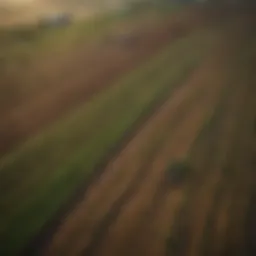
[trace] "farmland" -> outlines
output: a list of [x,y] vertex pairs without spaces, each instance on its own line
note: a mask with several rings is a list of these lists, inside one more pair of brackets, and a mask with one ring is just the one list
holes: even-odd
[[[3,75],[12,85],[12,92],[3,90],[7,88],[4,82],[0,89],[7,93],[3,100],[17,89],[23,91],[13,103],[8,100],[1,102],[2,115],[0,133],[1,146],[0,171],[0,255],[7,255],[85,255],[91,256],[220,255],[243,255],[244,249],[253,254],[250,219],[255,209],[249,205],[253,192],[255,162],[252,161],[255,150],[254,128],[255,124],[255,81],[253,65],[255,65],[255,36],[251,33],[254,19],[247,13],[233,11],[226,14],[228,18],[217,22],[214,15],[195,8],[188,8],[174,13],[157,13],[110,22],[107,29],[100,28],[96,34],[81,38],[74,45],[61,49],[62,55],[49,51],[46,59],[35,60],[30,56],[28,70],[19,72],[19,83]],[[164,179],[167,168],[177,161],[187,161],[193,170],[181,186],[168,185]],[[108,38],[118,38],[119,29],[133,32],[137,37],[134,45],[123,45]],[[43,79],[35,84],[40,74]],[[31,66],[36,68],[31,76]]]

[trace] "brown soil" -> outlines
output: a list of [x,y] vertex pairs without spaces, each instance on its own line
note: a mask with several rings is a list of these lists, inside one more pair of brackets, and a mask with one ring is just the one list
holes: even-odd
[[[254,175],[244,176],[243,171],[250,172],[255,166],[245,166],[255,150],[255,145],[250,143],[251,136],[249,127],[253,125],[254,113],[249,109],[254,109],[253,97],[256,90],[252,90],[250,100],[245,104],[246,97],[250,94],[247,87],[240,84],[231,85],[227,83],[228,79],[221,70],[227,68],[227,56],[223,55],[229,46],[225,45],[217,54],[195,72],[189,81],[177,90],[174,94],[143,127],[123,150],[113,158],[100,177],[91,184],[83,199],[62,221],[52,238],[41,253],[47,255],[125,256],[162,256],[166,254],[166,242],[176,219],[177,213],[184,202],[186,187],[166,187],[163,183],[164,173],[171,161],[185,158],[202,128],[207,117],[211,115],[219,103],[224,87],[233,91],[228,95],[222,115],[213,131],[201,147],[197,148],[193,161],[197,167],[198,175],[194,180],[193,192],[189,197],[187,222],[188,226],[188,238],[183,255],[190,256],[203,255],[202,251],[205,241],[212,249],[208,255],[240,255],[245,245],[244,237],[245,209],[249,208],[249,195],[252,191]],[[52,96],[46,94],[25,106],[23,111],[12,116],[14,123],[22,119],[27,120],[46,108],[45,114],[38,115],[38,119],[24,124],[22,136],[28,136],[44,124],[53,120],[79,101],[81,102],[102,86],[101,82],[112,81],[117,75],[134,66],[134,60],[138,61],[171,39],[166,33],[169,28],[164,26],[164,30],[147,34],[152,38],[157,35],[161,40],[154,40],[146,47],[138,46],[138,51],[121,53],[123,49],[109,49],[101,54],[107,58],[119,56],[99,71],[90,70],[91,75],[86,88],[80,84],[76,89],[83,96],[74,94],[68,97],[71,91],[68,82],[60,91],[56,89]],[[214,225],[211,226],[211,241],[206,241],[209,217],[213,209],[217,189],[223,185],[223,168],[227,163],[228,157],[234,158],[232,165],[234,171],[233,182],[227,188],[212,218]],[[100,59],[94,62],[96,66],[102,65]],[[235,140],[235,152],[231,149]],[[210,162],[202,164],[203,158]],[[242,220],[235,226],[235,220]],[[237,134],[235,127],[240,127]],[[79,80],[84,81],[82,74]],[[60,99],[55,95],[61,95]],[[144,35],[143,40],[148,37]],[[248,147],[250,153],[248,158]],[[54,111],[49,111],[54,107]],[[46,101],[49,105],[45,106]]]

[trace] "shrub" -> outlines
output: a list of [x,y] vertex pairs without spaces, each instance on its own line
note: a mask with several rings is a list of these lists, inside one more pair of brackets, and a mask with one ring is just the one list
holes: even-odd
[[165,178],[166,180],[169,184],[180,185],[186,180],[188,176],[191,171],[191,168],[188,162],[186,161],[175,161],[169,166],[166,172],[166,176]]

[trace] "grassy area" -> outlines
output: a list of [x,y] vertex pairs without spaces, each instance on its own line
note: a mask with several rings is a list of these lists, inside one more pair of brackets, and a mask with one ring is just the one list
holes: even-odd
[[[47,131],[31,140],[15,152],[1,160],[0,167],[0,210],[0,238],[2,242],[0,248],[0,255],[11,255],[18,252],[32,236],[34,236],[45,223],[70,196],[75,189],[92,173],[96,165],[113,146],[121,139],[123,134],[143,113],[156,99],[169,92],[186,77],[191,68],[199,61],[211,43],[211,39],[208,34],[201,33],[177,42],[164,50],[160,55],[156,56],[149,62],[120,81],[115,85],[99,95],[64,120],[57,123]],[[189,51],[193,47],[193,52]]]

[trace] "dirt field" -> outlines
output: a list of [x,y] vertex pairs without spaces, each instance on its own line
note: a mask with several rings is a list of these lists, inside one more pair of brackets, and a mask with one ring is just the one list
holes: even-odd
[[[251,138],[250,131],[255,113],[251,111],[255,107],[252,96],[254,91],[250,80],[247,86],[243,86],[239,81],[231,84],[233,73],[236,67],[232,65],[232,55],[237,54],[235,46],[227,51],[230,38],[224,40],[223,44],[213,56],[197,70],[186,84],[177,89],[175,93],[144,126],[127,146],[107,167],[100,179],[93,183],[83,199],[67,217],[63,219],[62,223],[54,235],[51,242],[44,250],[44,255],[95,255],[99,256],[108,255],[166,255],[166,242],[175,224],[177,216],[184,203],[188,202],[187,215],[186,250],[171,248],[171,250],[178,250],[181,255],[212,255],[243,255],[236,248],[244,249],[243,245],[238,246],[237,241],[243,241],[241,231],[244,227],[245,213],[248,206],[249,194],[251,186],[248,178],[239,176],[239,165],[242,169],[251,159],[247,156],[248,145]],[[178,188],[167,187],[162,183],[165,171],[169,163],[178,159],[185,159],[191,153],[189,158],[197,173],[193,179],[191,185]],[[232,168],[233,174],[232,182],[223,176],[224,168]],[[202,139],[201,134],[204,130],[205,122],[209,119],[213,123]],[[242,199],[238,202],[234,197],[238,187],[240,192],[237,196]],[[202,142],[195,149],[195,144],[200,138]],[[242,220],[235,227],[231,224],[238,220]],[[230,166],[232,160],[236,158],[239,163],[234,163]],[[216,198],[221,192],[222,200]],[[244,136],[245,132],[248,136],[247,142]],[[240,75],[240,82],[245,77]],[[178,237],[182,242],[185,237]],[[231,205],[236,211],[230,210]],[[238,175],[243,182],[239,182]],[[243,122],[242,128],[239,122]]]
[[[29,96],[36,96],[5,109],[4,116],[12,113],[11,118],[12,124],[18,123],[15,129],[19,134],[23,134],[26,118],[30,117],[28,125],[32,127],[49,115],[46,111],[49,106],[49,114],[54,116],[60,109],[62,101],[74,101],[80,108],[73,108],[71,104],[62,120],[55,116],[54,122],[46,130],[42,129],[36,136],[29,135],[28,141],[13,150],[1,159],[0,168],[0,185],[1,189],[0,202],[2,213],[0,232],[0,238],[3,242],[0,247],[0,254],[14,254],[19,251],[46,225],[55,215],[75,192],[80,189],[81,183],[89,184],[91,175],[97,174],[101,163],[113,156],[113,148],[117,148],[114,152],[124,144],[122,140],[130,140],[139,124],[146,120],[186,78],[205,55],[215,40],[214,33],[209,33],[205,30],[198,30],[199,26],[194,27],[194,33],[190,34],[191,28],[179,35],[180,27],[175,23],[175,34],[169,23],[150,21],[149,31],[143,24],[144,32],[140,33],[135,47],[138,51],[136,57],[133,45],[106,41],[99,42],[94,47],[106,50],[101,52],[110,57],[123,56],[117,59],[120,63],[130,63],[133,68],[132,59],[141,58],[144,62],[111,86],[99,85],[104,86],[104,90],[99,90],[86,102],[81,99],[85,96],[77,93],[78,87],[71,88],[69,83],[58,89],[58,84],[53,88],[43,88],[39,94],[32,90]],[[99,73],[89,70],[85,77],[92,80],[92,87],[103,78],[95,75],[111,75],[115,80],[120,74],[118,65],[107,66],[106,62],[101,64],[99,56],[94,60],[93,52],[87,56],[101,67],[107,67]],[[153,39],[147,42],[150,52],[144,45],[144,38]],[[18,145],[18,139],[14,137],[15,133],[10,133],[13,141]],[[186,52],[191,46],[195,47],[193,52]],[[11,131],[11,127],[6,126],[7,134]],[[150,59],[145,57],[155,52]],[[64,95],[65,90],[69,91],[69,95]],[[160,35],[157,39],[152,36]],[[83,59],[78,56],[79,62]],[[108,82],[106,76],[104,82]],[[155,135],[157,141],[160,139]],[[73,66],[69,64],[67,68]],[[57,106],[53,107],[54,102]]]
[[[214,21],[218,12],[195,19],[196,10],[190,10],[183,16],[184,31],[174,18],[156,23],[144,23],[135,44],[121,44],[103,37],[101,42],[81,55],[74,55],[74,63],[65,66],[66,75],[55,80],[62,85],[43,89],[41,93],[17,106],[10,106],[3,115],[0,138],[4,138],[1,149],[4,154],[76,108],[86,102],[92,103],[92,111],[78,117],[92,122],[80,128],[86,130],[75,139],[81,140],[82,134],[90,148],[82,149],[83,142],[76,147],[76,141],[65,144],[63,150],[48,157],[49,144],[37,152],[31,169],[28,159],[36,144],[32,144],[6,161],[1,164],[0,175],[3,187],[1,191],[7,193],[6,198],[0,196],[0,205],[5,207],[3,212],[6,222],[2,222],[0,233],[7,245],[0,248],[7,253],[14,241],[18,251],[28,243],[23,255],[68,256],[78,255],[95,256],[154,256],[177,255],[181,256],[222,255],[254,255],[253,239],[255,222],[253,218],[255,211],[254,203],[255,167],[255,85],[254,68],[256,57],[254,47],[256,42],[252,32],[252,18],[241,12],[226,12],[227,18],[218,23]],[[174,40],[188,35],[207,25],[208,30],[202,36],[178,42],[176,47],[155,59],[156,64],[145,68],[143,75],[136,74],[130,79],[138,82],[123,84],[116,90],[108,90],[117,78],[150,59],[151,55],[168,45],[173,45]],[[166,180],[166,172],[175,161],[189,162],[191,172],[181,185],[171,185]],[[99,162],[107,149],[111,152],[107,162],[79,191],[79,198],[69,202],[70,194],[87,173],[80,170],[95,171],[94,160]],[[60,157],[78,153],[80,157],[72,158],[64,168],[58,161]],[[128,140],[122,143],[122,136],[113,136],[114,133],[124,133],[132,131]],[[69,208],[56,214],[56,205],[62,205],[64,200]],[[81,131],[72,122],[65,131]],[[25,226],[32,231],[11,233]],[[160,102],[151,108],[153,102],[153,94]],[[19,242],[17,238],[24,233],[26,241]],[[119,142],[121,146],[115,151],[109,150]],[[33,221],[39,221],[38,228],[32,227]],[[139,126],[131,126],[137,120],[142,120]],[[57,129],[48,138],[55,139]],[[52,192],[56,192],[56,198],[52,193],[52,204],[49,200]],[[121,129],[114,129],[113,124],[120,125]],[[22,182],[17,179],[24,171]],[[38,213],[39,217],[31,217],[32,213]],[[146,110],[151,112],[143,119]],[[195,53],[191,55],[190,43]],[[103,153],[92,154],[97,149]],[[131,116],[127,120],[120,115]],[[35,197],[29,194],[34,189]],[[68,76],[68,70],[75,72]],[[99,103],[92,100],[98,97]],[[22,163],[21,170],[16,166]]]
[[[63,223],[53,239],[53,243],[46,251],[45,255],[78,255],[83,254],[94,255],[98,247],[102,248],[98,255],[127,255],[131,255],[151,255],[147,250],[153,248],[146,245],[133,246],[141,242],[140,238],[151,234],[148,230],[151,226],[145,229],[149,222],[143,219],[149,214],[153,221],[155,215],[161,216],[161,211],[157,214],[154,210],[156,201],[163,196],[163,191],[155,198],[155,192],[160,185],[164,170],[170,161],[185,157],[192,143],[201,127],[216,105],[220,96],[222,83],[211,83],[209,87],[204,84],[212,75],[212,69],[218,65],[212,58],[195,73],[189,82],[176,91],[172,97],[145,126],[134,138],[125,149],[106,169],[98,182],[92,185],[85,198]],[[163,234],[163,238],[159,240],[152,235],[148,238],[163,245],[156,244],[153,255],[162,255],[168,235],[170,225],[164,224],[166,230]],[[170,195],[170,202],[165,206],[165,196],[162,203],[164,207],[170,207],[166,214],[174,215],[175,209],[172,205],[171,201],[175,201],[178,209],[183,192],[177,192],[178,199],[167,190]],[[130,252],[129,247],[138,249]],[[134,234],[145,232],[142,236]],[[177,150],[177,143],[182,149]]]
[[[87,231],[92,230],[92,235],[95,231],[95,224],[98,225],[100,219],[111,209],[111,205],[115,203],[119,197],[123,198],[122,194],[126,194],[125,191],[129,186],[134,187],[133,182],[138,183],[137,179],[141,182],[136,187],[137,187],[147,175],[147,173],[143,173],[149,168],[148,158],[150,155],[154,156],[154,155],[166,138],[170,132],[170,125],[178,128],[177,123],[182,118],[183,114],[187,107],[193,106],[195,101],[203,96],[202,88],[197,88],[197,84],[195,83],[194,87],[190,87],[190,85],[185,85],[174,94],[174,100],[167,103],[163,108],[133,140],[124,151],[120,153],[120,157],[114,160],[108,168],[109,171],[106,171],[106,178],[104,174],[96,187],[93,186],[91,191],[87,194],[85,200],[75,213],[70,216],[70,224],[69,221],[69,216],[60,234],[62,238],[66,233],[69,237],[60,240],[65,241],[71,238],[77,240],[77,244],[81,238],[81,244],[84,248],[86,245],[86,240],[90,241],[91,234]],[[74,228],[80,226],[79,215],[82,219],[81,221],[85,224],[83,228],[76,236],[73,232],[79,232]],[[161,129],[162,133],[160,133],[166,137],[159,138],[159,129]],[[182,113],[176,113],[177,108],[181,109]],[[54,250],[52,254],[53,255],[57,252]],[[86,233],[82,236],[80,232]],[[60,247],[64,249],[63,253],[68,250]],[[70,251],[71,254],[77,251]],[[149,139],[153,140],[150,144]],[[75,231],[69,231],[70,228]],[[154,148],[151,149],[153,143]],[[141,155],[145,155],[143,159]],[[77,224],[73,224],[74,220]],[[57,242],[60,238],[56,238]],[[124,205],[125,201],[121,203]],[[63,231],[67,229],[67,232]]]

